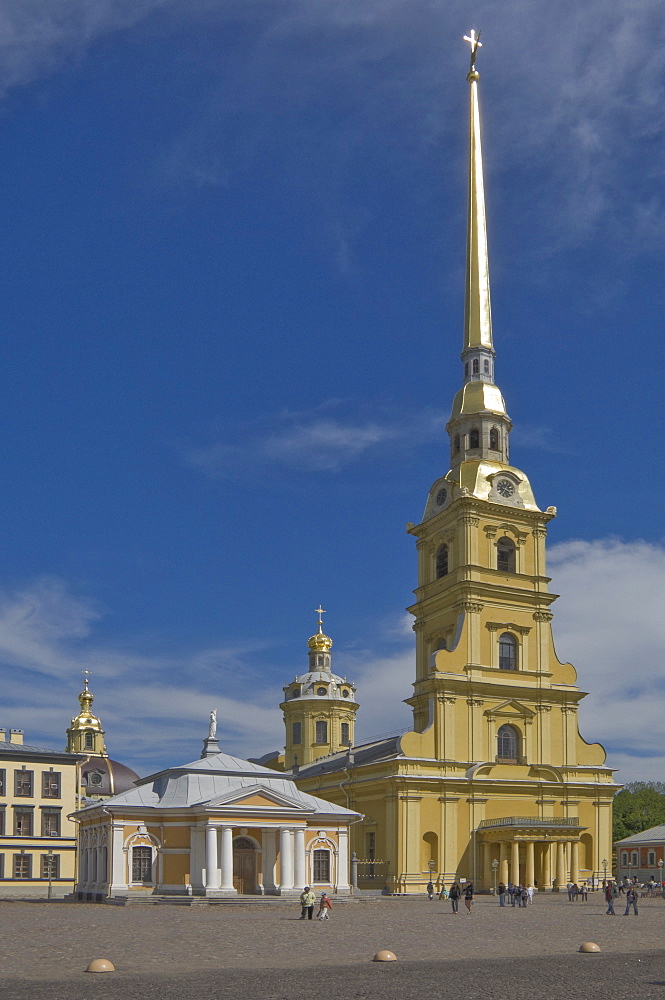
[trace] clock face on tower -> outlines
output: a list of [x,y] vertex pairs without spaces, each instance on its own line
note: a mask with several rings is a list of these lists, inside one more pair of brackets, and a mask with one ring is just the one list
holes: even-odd
[[504,498],[510,498],[514,494],[515,490],[514,484],[508,480],[503,479],[498,481],[496,488],[497,492]]

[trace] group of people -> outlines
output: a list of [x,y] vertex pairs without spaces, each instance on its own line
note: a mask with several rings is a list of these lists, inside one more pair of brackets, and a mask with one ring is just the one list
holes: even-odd
[[[309,886],[305,886],[299,898],[301,907],[301,920],[309,919],[313,920],[314,907],[317,899],[316,895]],[[332,905],[330,899],[326,893],[322,892],[319,901],[319,908],[317,914],[317,919],[322,920],[329,919],[329,915]]]
[[[437,898],[442,900],[449,899],[451,903],[452,913],[459,913],[459,902],[463,895],[464,903],[468,913],[472,911],[474,892],[473,884],[469,881],[462,886],[456,880],[448,890],[443,884]],[[433,901],[435,894],[435,885],[430,881],[427,885],[426,889],[429,899]]]
[[626,902],[626,907],[623,915],[629,915],[632,906],[635,916],[638,916],[638,886],[629,882],[627,886],[619,885],[613,881],[609,881],[605,889],[605,899],[608,903],[608,907],[606,911],[606,915],[616,915],[614,908],[614,903],[622,894],[625,890]]
[[567,884],[568,900],[574,902],[580,900],[584,902],[588,901],[588,886],[585,884],[579,885],[575,882],[570,882]]
[[533,902],[534,888],[532,885],[525,886],[511,883],[505,884],[502,881],[498,886],[497,890],[499,897],[499,905],[503,907],[506,906],[508,901],[512,907],[525,907]]

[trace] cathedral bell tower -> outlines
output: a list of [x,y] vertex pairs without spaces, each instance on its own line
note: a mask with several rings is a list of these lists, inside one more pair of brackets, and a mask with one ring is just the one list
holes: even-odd
[[323,610],[320,606],[317,610],[319,618],[317,632],[308,639],[309,671],[297,677],[284,688],[285,699],[280,706],[283,711],[286,730],[284,766],[286,770],[302,767],[320,758],[353,745],[355,717],[358,705],[355,699],[356,689],[352,683],[331,672],[333,639],[323,633],[322,624]]

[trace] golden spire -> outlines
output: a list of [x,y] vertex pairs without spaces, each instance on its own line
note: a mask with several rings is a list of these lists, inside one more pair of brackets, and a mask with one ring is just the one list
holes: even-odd
[[471,45],[471,63],[467,79],[470,85],[470,128],[467,251],[464,337],[464,352],[478,348],[493,351],[492,336],[490,290],[481,137],[477,87],[479,75],[475,68],[476,52],[482,44],[472,29],[464,39]]

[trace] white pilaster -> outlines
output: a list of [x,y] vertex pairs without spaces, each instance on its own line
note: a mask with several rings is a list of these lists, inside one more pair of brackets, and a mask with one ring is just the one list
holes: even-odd
[[294,832],[294,889],[302,890],[307,883],[305,849],[305,832],[304,828],[297,828]]
[[222,827],[221,848],[221,889],[227,891],[234,891],[233,878],[233,828],[229,826]]
[[205,885],[206,890],[213,890],[219,888],[217,862],[217,828],[211,825],[207,825],[205,832],[205,852],[206,862]]
[[336,880],[336,887],[338,893],[350,892],[349,877],[349,860],[348,841],[349,837],[347,828],[338,830],[338,850]]
[[[126,857],[126,853],[124,849],[124,822],[113,821],[112,825],[111,846],[111,883],[108,890],[112,893],[119,891],[127,890]],[[88,880],[90,876],[90,872],[88,868]]]
[[280,828],[280,892],[287,890],[293,890],[294,886],[294,867],[293,844],[293,831],[289,828]]

